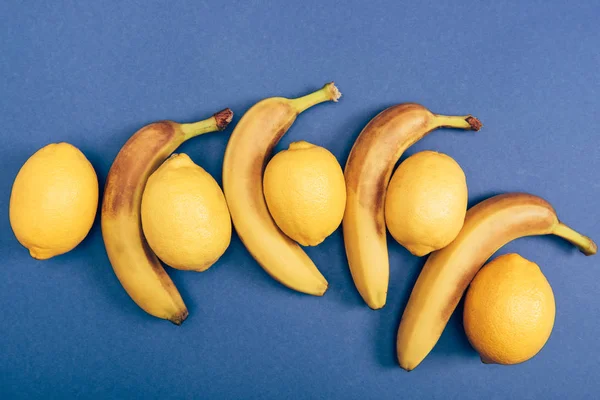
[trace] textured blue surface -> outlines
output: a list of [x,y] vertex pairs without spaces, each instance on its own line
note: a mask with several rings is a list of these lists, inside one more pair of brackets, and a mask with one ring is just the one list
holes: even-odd
[[[34,151],[51,142],[66,141],[78,146],[92,162],[103,185],[112,160],[128,137],[144,124],[160,119],[199,120],[228,105],[236,112],[235,122],[258,99],[278,95],[291,97],[307,93],[334,79],[344,95],[340,103],[317,106],[301,116],[276,149],[301,138],[327,147],[344,163],[355,138],[368,120],[385,107],[402,101],[419,101],[438,113],[477,115],[485,125],[480,133],[439,130],[412,147],[406,155],[425,149],[439,150],[455,157],[467,174],[470,204],[501,191],[528,191],[550,200],[566,223],[600,241],[598,214],[600,156],[599,2],[590,0],[571,5],[566,1],[376,1],[306,1],[289,3],[184,1],[25,2],[10,0],[0,10],[0,161],[0,241],[2,260],[0,279],[0,398],[98,398],[322,399],[412,398],[593,398],[598,393],[600,310],[598,257],[585,257],[559,240],[545,237],[516,240],[500,252],[517,252],[539,264],[554,289],[557,305],[556,325],[548,343],[537,357],[521,365],[510,367],[483,365],[463,334],[460,312],[455,314],[435,349],[415,371],[406,374],[395,362],[395,336],[400,316],[422,263],[390,239],[391,281],[387,307],[375,313],[363,304],[350,279],[340,230],[309,253],[331,284],[323,299],[297,294],[276,283],[254,262],[236,236],[223,258],[205,274],[170,271],[192,314],[180,328],[147,315],[130,300],[115,277],[106,257],[98,222],[84,242],[71,253],[42,262],[33,260],[14,238],[7,219],[10,187],[21,165]],[[192,140],[180,148],[219,180],[229,130]]]

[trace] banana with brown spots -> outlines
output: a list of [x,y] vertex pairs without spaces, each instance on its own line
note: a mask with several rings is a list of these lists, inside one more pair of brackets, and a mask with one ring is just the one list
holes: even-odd
[[101,223],[104,242],[110,261],[119,280],[132,299],[144,310],[151,315],[168,320],[179,326],[188,315],[188,311],[177,289],[157,258],[148,245],[143,235],[140,216],[141,198],[148,178],[180,144],[193,137],[206,133],[225,129],[231,120],[233,115],[230,109],[226,109],[207,119],[196,123],[182,124],[171,121],[162,121],[150,124],[137,131],[123,146],[113,163],[107,178],[103,197]]
[[373,309],[380,309],[386,304],[389,276],[389,265],[384,214],[384,203],[388,184],[394,166],[405,150],[430,132],[441,127],[446,127],[478,131],[482,125],[477,118],[470,116],[447,116],[434,114],[424,107],[413,103],[406,103],[393,106],[385,110],[370,121],[360,134],[353,146],[344,171],[347,189],[347,201],[343,224],[344,241],[350,269],[355,285],[366,303]]

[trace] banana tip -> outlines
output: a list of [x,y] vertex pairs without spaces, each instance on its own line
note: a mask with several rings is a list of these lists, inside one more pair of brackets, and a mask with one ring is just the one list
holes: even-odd
[[180,326],[187,318],[189,314],[188,310],[186,309],[169,319],[169,321],[178,326]]
[[328,87],[330,92],[331,98],[332,101],[336,102],[340,99],[342,95],[338,88],[336,87],[334,82],[331,82],[325,85]]
[[234,114],[233,113],[231,109],[227,108],[225,109],[220,111],[213,115],[216,121],[217,127],[220,131],[225,129],[229,124],[232,120]]
[[369,308],[373,310],[377,310],[381,309],[386,305],[387,295],[387,291],[376,291],[378,292],[366,294],[368,296],[362,296]]
[[480,120],[475,117],[471,116],[469,116],[464,120],[470,125],[470,129],[474,131],[479,131],[482,127],[483,125]]
[[314,295],[319,297],[324,295],[328,289],[328,283],[326,280],[323,285],[319,290],[314,293]]
[[591,256],[596,254],[597,252],[597,247],[596,243],[589,238],[585,237],[589,240],[589,245],[585,247],[580,249],[583,254],[587,256]]
[[402,360],[398,360],[400,367],[407,372],[411,372],[416,366],[410,365],[406,363],[401,361]]

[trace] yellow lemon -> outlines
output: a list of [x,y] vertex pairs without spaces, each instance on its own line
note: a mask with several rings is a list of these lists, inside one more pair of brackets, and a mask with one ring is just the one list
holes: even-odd
[[185,154],[173,154],[149,177],[143,194],[141,206],[141,217],[144,234],[151,248],[160,259],[171,267],[184,270],[204,271],[216,262],[224,253],[230,244],[232,228],[230,216],[223,192],[212,176],[194,162]]
[[472,282],[466,296],[463,316],[465,330],[470,342],[480,355],[484,363],[513,364],[524,362],[538,353],[546,343],[551,333],[555,318],[555,301],[551,287],[537,265],[516,254],[506,254],[495,259],[482,268]]
[[326,149],[304,141],[290,143],[289,148],[276,154],[267,165],[264,176],[264,194],[269,211],[279,228],[288,236],[302,245],[307,246],[313,246],[320,243],[338,228],[342,220],[345,208],[346,198],[346,190],[343,172],[335,156]]
[[19,242],[29,250],[32,257],[39,259],[47,259],[70,251],[85,238],[93,224],[97,209],[99,192],[97,176],[91,164],[81,151],[68,143],[48,144],[32,155],[20,169],[13,185],[10,200],[10,221],[13,231]]
[[456,161],[447,155],[432,151],[423,151],[413,155],[402,162],[390,180],[385,201],[385,218],[388,229],[395,240],[416,256],[422,256],[446,246],[455,239],[463,225],[467,207],[468,194],[465,174]]

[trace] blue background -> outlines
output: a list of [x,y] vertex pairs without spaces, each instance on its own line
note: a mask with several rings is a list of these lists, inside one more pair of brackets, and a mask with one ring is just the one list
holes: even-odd
[[[565,1],[304,1],[300,2],[118,1],[13,1],[4,2],[0,14],[0,194],[0,236],[2,264],[0,271],[0,396],[4,398],[296,398],[300,399],[435,398],[592,398],[598,393],[600,307],[598,258],[584,256],[560,240],[547,237],[520,239],[504,247],[499,253],[517,252],[539,264],[554,289],[557,305],[556,324],[548,344],[537,357],[521,365],[509,367],[483,365],[463,334],[460,311],[455,314],[433,352],[414,372],[403,372],[395,362],[395,336],[400,316],[423,262],[390,239],[391,277],[387,307],[377,312],[366,308],[352,283],[339,230],[319,246],[306,250],[330,282],[330,289],[322,299],[298,294],[275,283],[253,260],[235,235],[224,257],[205,274],[169,270],[192,314],[180,328],[147,315],[131,301],[116,279],[105,253],[98,221],[85,241],[71,253],[42,262],[33,260],[14,238],[8,221],[10,187],[21,165],[32,153],[50,142],[67,141],[79,147],[93,163],[102,186],[112,161],[127,138],[143,125],[162,118],[185,122],[201,119],[226,106],[236,111],[235,123],[252,104],[266,96],[301,96],[334,79],[344,95],[340,103],[320,105],[303,114],[278,146],[278,150],[301,138],[329,148],[343,164],[360,129],[379,111],[398,102],[419,101],[437,113],[477,115],[485,125],[480,133],[440,130],[414,145],[405,156],[426,148],[445,152],[460,162],[468,179],[470,204],[501,191],[527,191],[549,199],[565,222],[600,241],[598,214],[600,156],[600,74],[600,2],[589,0],[572,5]],[[187,142],[180,148],[221,182],[221,162],[231,129]]]

